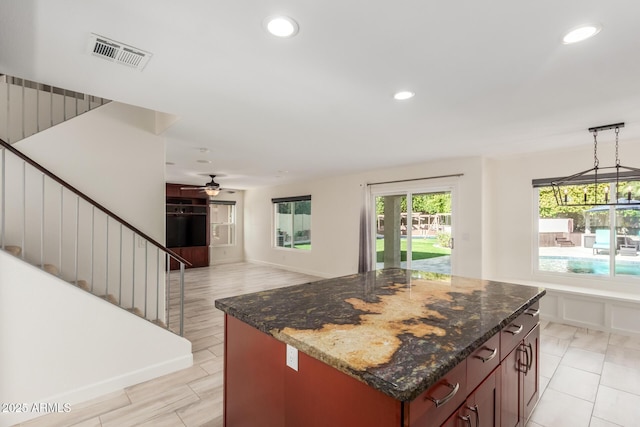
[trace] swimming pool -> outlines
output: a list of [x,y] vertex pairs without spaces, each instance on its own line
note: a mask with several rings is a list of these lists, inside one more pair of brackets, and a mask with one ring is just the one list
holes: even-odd
[[[602,275],[609,275],[609,261],[606,259],[597,259],[573,257],[551,256],[541,256],[539,259],[538,271]],[[640,260],[636,261],[620,260],[616,259],[615,272],[618,275],[629,275],[640,276]]]

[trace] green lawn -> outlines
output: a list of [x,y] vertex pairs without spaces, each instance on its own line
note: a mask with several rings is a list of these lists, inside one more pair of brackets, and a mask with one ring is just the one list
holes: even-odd
[[[421,239],[412,239],[412,259],[415,260],[438,257],[451,254],[451,249],[435,246],[437,244],[437,240],[432,238]],[[377,262],[383,262],[384,239],[377,239],[376,242]],[[406,261],[406,248],[407,240],[402,238],[401,243],[401,261]]]
[[[437,240],[433,238],[412,239],[412,250],[413,260],[432,258],[451,254],[451,249],[434,246],[437,244]],[[384,243],[383,239],[377,239],[376,242],[377,262],[383,262],[383,253]],[[406,261],[406,239],[401,239],[401,261]],[[311,250],[311,244],[296,244],[295,249]]]

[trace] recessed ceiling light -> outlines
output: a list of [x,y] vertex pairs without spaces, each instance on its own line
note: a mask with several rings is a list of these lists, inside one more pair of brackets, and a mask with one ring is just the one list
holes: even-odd
[[576,43],[587,39],[594,36],[600,32],[601,26],[593,24],[588,24],[573,29],[566,34],[563,38],[563,44],[569,44]]
[[296,21],[289,17],[285,16],[275,16],[265,19],[265,26],[268,32],[273,35],[279,37],[283,38],[292,37],[296,35],[299,30],[299,27]]
[[410,91],[399,91],[394,94],[394,99],[397,100],[407,100],[413,98],[415,95],[415,93]]
[[209,164],[212,163],[211,160],[208,160],[200,159],[196,161],[199,163]]

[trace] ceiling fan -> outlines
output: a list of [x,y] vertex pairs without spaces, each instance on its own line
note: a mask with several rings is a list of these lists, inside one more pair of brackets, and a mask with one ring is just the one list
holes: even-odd
[[215,182],[216,175],[210,174],[211,181],[207,183],[203,186],[193,187],[181,187],[181,190],[199,190],[205,192],[209,196],[213,197],[218,195],[222,189],[219,183]]

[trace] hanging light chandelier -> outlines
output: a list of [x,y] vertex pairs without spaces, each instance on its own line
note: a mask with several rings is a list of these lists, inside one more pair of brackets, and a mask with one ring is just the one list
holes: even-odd
[[[594,164],[592,168],[566,177],[552,180],[551,184],[556,201],[561,206],[592,206],[605,205],[609,206],[626,205],[640,205],[640,201],[633,198],[631,187],[627,184],[627,188],[620,188],[626,182],[634,180],[640,180],[640,169],[621,165],[619,155],[619,130],[625,126],[624,122],[589,128],[589,132],[593,133],[594,145]],[[615,166],[600,166],[597,152],[598,144],[597,137],[599,131],[611,130],[615,130]],[[574,191],[570,193],[570,189],[577,186],[583,189],[581,196],[576,196]],[[610,188],[611,184],[615,184],[614,188]]]

